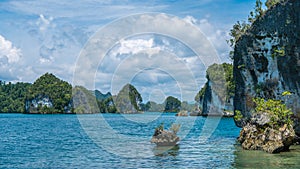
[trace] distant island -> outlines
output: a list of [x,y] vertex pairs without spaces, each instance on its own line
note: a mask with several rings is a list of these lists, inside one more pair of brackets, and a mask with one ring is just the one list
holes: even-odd
[[82,86],[78,86],[72,87],[69,83],[58,78],[51,73],[46,73],[37,79],[33,84],[29,83],[18,82],[14,84],[10,82],[8,83],[0,80],[0,113],[22,113],[45,114],[59,114],[63,113],[70,114],[75,113],[79,114],[102,113],[140,113],[145,111],[156,112],[178,112],[182,109],[190,111],[194,105],[190,105],[186,101],[182,102],[176,98],[172,96],[167,97],[163,103],[156,103],[152,101],[145,103],[142,102],[143,100],[140,94],[134,86],[130,84],[126,84],[119,92],[117,95],[113,95],[109,92],[105,94],[102,93],[98,90],[91,91]]
[[[37,79],[33,84],[20,82],[15,83],[0,81],[0,113],[18,113],[41,114],[83,114],[106,113],[120,113],[129,114],[147,112],[155,112],[176,113],[180,116],[187,116],[189,111],[191,116],[205,116],[209,115],[226,116],[233,117],[232,92],[234,88],[232,74],[232,64],[225,63],[223,64],[214,64],[210,66],[207,71],[207,77],[208,81],[206,83],[195,97],[196,104],[190,104],[186,101],[182,101],[172,96],[168,96],[163,103],[157,103],[153,101],[143,102],[143,98],[136,88],[131,84],[125,84],[117,95],[113,95],[109,92],[104,94],[98,90],[89,90],[82,86],[73,86],[67,82],[60,79],[51,73],[46,73]],[[217,92],[217,86],[220,83],[225,83],[226,80],[226,90],[221,94],[220,90]],[[225,71],[225,77],[221,74]]]
[[178,98],[169,95],[162,104],[151,101],[144,103],[141,95],[132,84],[125,84],[118,94],[114,95],[110,93],[103,94],[98,90],[89,90],[82,86],[74,86],[50,73],[46,73],[37,79],[33,84],[20,82],[15,83],[0,81],[0,113],[18,113],[53,114],[62,113],[66,114],[107,113],[123,113],[127,114],[147,112],[159,112],[174,113],[178,116],[223,116],[234,117],[236,125],[243,128],[238,139],[244,149],[257,150],[263,150],[270,153],[275,153],[288,150],[295,140],[300,140],[300,115],[300,63],[299,52],[300,2],[295,0],[267,0],[265,4],[267,9],[263,9],[263,4],[260,0],[256,0],[255,10],[250,13],[247,21],[237,22],[230,31],[231,37],[228,41],[233,50],[230,54],[233,64],[227,63],[219,64],[213,63],[207,68],[206,75],[207,81],[195,96],[196,105],[192,105],[185,101],[181,102]]

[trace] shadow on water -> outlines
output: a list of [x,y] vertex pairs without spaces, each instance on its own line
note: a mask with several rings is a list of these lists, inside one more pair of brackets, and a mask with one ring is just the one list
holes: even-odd
[[278,168],[293,169],[299,169],[300,167],[300,146],[292,146],[290,147],[290,151],[286,152],[282,152],[278,154],[271,154],[261,151],[257,151],[243,150],[240,145],[236,145],[235,148],[236,149],[234,153],[235,157],[233,167],[236,168],[258,168],[256,167],[263,168],[270,168],[274,169]]
[[176,146],[156,146],[153,148],[153,152],[155,156],[165,157],[166,156],[177,156],[179,155],[179,151],[180,147],[179,145],[174,145]]

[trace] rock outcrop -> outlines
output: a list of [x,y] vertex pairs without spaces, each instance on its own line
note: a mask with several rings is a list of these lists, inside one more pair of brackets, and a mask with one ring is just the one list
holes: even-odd
[[164,131],[160,131],[162,132],[156,136],[153,136],[151,140],[151,143],[155,143],[158,146],[172,146],[176,145],[179,140],[180,140],[178,136],[172,132],[171,131],[167,131],[163,130]]
[[200,90],[194,100],[197,101],[202,111],[201,114],[203,116],[229,116],[229,112],[233,112],[233,99],[234,87],[232,71],[232,65],[227,63],[221,64],[214,64],[208,67],[206,74],[207,81],[201,90]]
[[188,111],[184,110],[182,110],[175,115],[176,116],[188,116]]
[[270,121],[269,117],[265,114],[260,114],[262,115],[252,117],[250,122],[246,124],[241,131],[238,140],[241,144],[244,149],[251,150],[261,150],[265,151],[269,153],[278,153],[282,151],[287,151],[292,144],[294,143],[295,133],[292,126],[289,126],[285,125],[278,129],[275,129],[265,125],[270,122]]
[[153,143],[154,143],[158,146],[174,146],[178,143],[180,139],[177,135],[176,133],[177,133],[180,127],[181,126],[177,124],[173,124],[170,131],[166,130],[165,131],[162,123],[160,126],[156,128],[154,133],[150,142]]
[[72,103],[71,99],[72,95],[72,87],[69,83],[58,78],[54,75],[50,73],[46,73],[40,77],[30,86],[28,90],[27,95],[25,102],[26,113],[39,113],[46,114],[51,113],[49,114],[58,113],[71,113],[72,109]]
[[[263,16],[256,20],[248,31],[239,40],[236,44],[234,52],[234,78],[236,86],[234,100],[234,108],[242,113],[245,121],[249,120],[252,116],[251,111],[254,107],[253,98],[260,97],[270,99],[282,100],[299,118],[300,110],[300,27],[300,0],[288,0],[276,5],[267,11]],[[286,91],[290,91],[291,95],[287,96],[281,94]],[[241,128],[243,123],[239,122],[236,124]],[[282,132],[275,135],[283,136]],[[295,131],[300,135],[300,130]],[[295,127],[299,129],[299,125]],[[255,129],[249,126],[248,128]]]
[[142,103],[142,98],[140,94],[134,86],[130,84],[126,84],[119,92],[115,99],[114,100],[118,113],[128,114],[141,113],[140,103]]

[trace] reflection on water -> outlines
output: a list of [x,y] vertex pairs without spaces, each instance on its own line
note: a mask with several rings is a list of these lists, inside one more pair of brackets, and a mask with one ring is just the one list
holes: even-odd
[[234,148],[236,148],[235,153],[234,151],[235,158],[233,166],[235,168],[273,168],[271,169],[280,168],[282,169],[285,168],[293,169],[300,168],[300,146],[291,146],[289,152],[284,152],[277,154],[269,154],[262,151],[254,151],[244,150],[238,145]]
[[159,157],[170,156],[178,156],[179,154],[179,149],[180,149],[179,145],[174,145],[176,146],[156,146],[153,148],[153,152],[155,156],[161,156]]

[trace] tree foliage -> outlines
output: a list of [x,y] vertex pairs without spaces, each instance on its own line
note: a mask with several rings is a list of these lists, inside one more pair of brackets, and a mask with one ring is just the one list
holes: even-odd
[[[265,11],[263,4],[261,0],[256,0],[254,11],[251,11],[248,17],[248,20],[246,21],[236,21],[238,22],[234,24],[232,30],[231,28],[229,35],[232,37],[228,40],[227,41],[231,47],[234,47],[237,41],[243,36],[256,20],[260,18],[265,12],[277,4],[283,2],[287,0],[267,0],[264,5],[268,8]],[[230,55],[230,56],[233,60],[233,53],[231,50]]]
[[287,108],[285,104],[281,103],[283,102],[279,100],[268,99],[270,100],[265,100],[262,98],[256,98],[253,100],[256,105],[255,108],[255,113],[268,113],[270,116],[271,121],[269,125],[274,128],[278,128],[286,124],[289,126],[292,126],[293,122],[291,118],[291,117],[293,114],[293,112],[289,109]]
[[165,108],[165,104],[164,103],[160,104],[153,101],[150,101],[146,103],[149,104],[150,108],[146,111],[153,112],[163,112]]
[[285,0],[267,0],[265,4],[268,9],[269,9],[273,6],[274,6],[280,2],[283,2]]
[[180,111],[181,103],[178,99],[172,96],[170,96],[166,98],[165,103],[165,107],[164,112],[178,112]]
[[68,83],[58,78],[50,73],[46,73],[37,79],[33,84],[27,83],[19,83],[14,84],[10,82],[6,84],[6,83],[0,80],[0,113],[41,113],[45,114],[49,113],[53,114],[54,113],[116,113],[117,111],[116,104],[121,107],[121,112],[131,111],[132,113],[140,111],[143,109],[147,111],[150,107],[150,102],[144,105],[141,104],[142,98],[139,92],[132,85],[128,84],[124,86],[117,96],[112,96],[110,93],[104,94],[97,90],[93,91],[89,90],[82,86],[75,86],[72,90],[72,86]]
[[101,113],[116,113],[117,111],[117,109],[113,100],[113,97],[111,96],[107,97],[109,98],[105,98],[101,100],[97,99],[98,106]]
[[46,113],[61,113],[65,112],[65,108],[69,106],[72,94],[72,86],[68,83],[62,80],[61,80],[52,74],[50,73],[46,73],[35,81],[30,87],[27,94],[26,100],[30,102],[32,102],[32,100],[41,100],[46,97],[49,98],[52,103],[53,107],[47,107],[43,105],[40,105],[36,108],[32,108],[32,105],[30,105],[31,109],[29,111],[41,112]]
[[10,81],[7,85],[5,82],[1,81],[0,82],[0,113],[24,113],[25,111],[25,104],[26,94],[31,84],[29,83],[23,83],[19,82],[15,84],[12,84]]
[[[229,35],[232,37],[228,40],[227,41],[228,43],[233,49],[235,45],[240,39],[247,31],[257,19],[259,19],[265,12],[264,7],[263,9],[263,4],[261,0],[256,0],[254,11],[251,11],[248,17],[247,21],[236,21],[238,22],[234,24],[232,30],[231,28]],[[230,58],[233,59],[233,53],[231,50],[230,54]],[[265,6],[266,4],[270,5],[274,3],[269,2],[266,2]],[[276,1],[274,0],[268,0],[271,1]]]
[[[235,85],[233,79],[233,68],[232,64],[226,63],[222,63],[224,64],[214,64],[208,67],[206,74],[207,79],[211,81],[217,87],[213,89],[223,89],[216,92],[223,97],[225,97],[226,102],[227,101],[234,96],[235,89]],[[197,94],[195,97],[195,101],[200,102],[204,97],[205,92],[208,84],[206,83]],[[224,86],[227,89],[225,90],[224,90]]]

